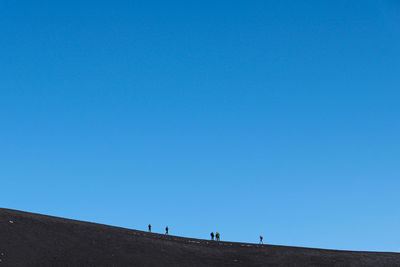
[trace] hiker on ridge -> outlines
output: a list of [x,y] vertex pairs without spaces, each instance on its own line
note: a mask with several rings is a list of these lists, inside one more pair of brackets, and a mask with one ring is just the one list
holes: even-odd
[[148,226],[148,231],[151,232],[151,227],[152,227],[150,223]]
[[219,232],[216,232],[216,236],[215,234],[216,238],[216,241],[220,241],[220,236]]
[[260,237],[259,236],[260,240],[259,244],[263,244],[263,236],[261,234]]
[[210,233],[211,239],[212,240],[214,240],[214,233],[212,232]]
[[165,235],[168,235],[169,228],[167,227],[169,226],[166,226],[165,230],[165,232],[166,230]]

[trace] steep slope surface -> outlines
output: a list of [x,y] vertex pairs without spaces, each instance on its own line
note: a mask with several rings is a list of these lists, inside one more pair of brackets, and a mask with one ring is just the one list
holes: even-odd
[[400,253],[353,252],[267,245],[261,246],[253,244],[225,242],[219,242],[162,235],[92,223],[72,220],[36,214],[6,209],[0,209],[0,266],[90,266],[217,266],[400,266]]

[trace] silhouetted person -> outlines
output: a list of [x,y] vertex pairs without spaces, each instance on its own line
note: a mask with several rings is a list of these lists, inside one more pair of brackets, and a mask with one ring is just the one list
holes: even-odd
[[165,230],[165,232],[166,230],[165,235],[168,235],[169,228],[167,227],[169,226],[166,226]]
[[260,238],[260,244],[263,244],[263,236],[261,234],[259,238]]
[[217,231],[215,237],[216,235],[216,241],[220,241],[220,235]]
[[212,232],[210,233],[211,239],[212,240],[214,240],[214,233]]
[[150,223],[148,226],[149,233],[150,231],[151,233],[151,227],[152,227]]

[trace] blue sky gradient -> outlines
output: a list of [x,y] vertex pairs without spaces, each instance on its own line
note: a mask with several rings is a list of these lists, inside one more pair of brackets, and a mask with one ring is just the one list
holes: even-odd
[[145,230],[148,222],[160,233],[167,224],[172,234],[208,239],[210,231],[219,231],[223,240],[258,242],[258,234],[263,234],[265,243],[302,246],[359,250],[400,251],[400,168],[400,5],[398,1],[344,0],[332,1],[74,1],[0,1],[0,176],[2,188],[0,203],[2,207],[18,209]]

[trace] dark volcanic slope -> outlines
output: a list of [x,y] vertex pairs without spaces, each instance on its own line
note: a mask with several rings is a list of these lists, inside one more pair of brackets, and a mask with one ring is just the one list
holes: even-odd
[[248,266],[400,266],[400,254],[394,253],[352,252],[266,245],[262,246],[251,244],[223,242],[211,242],[207,240],[192,239],[156,234],[133,230],[48,216],[5,209],[0,209],[0,266],[101,266]]

